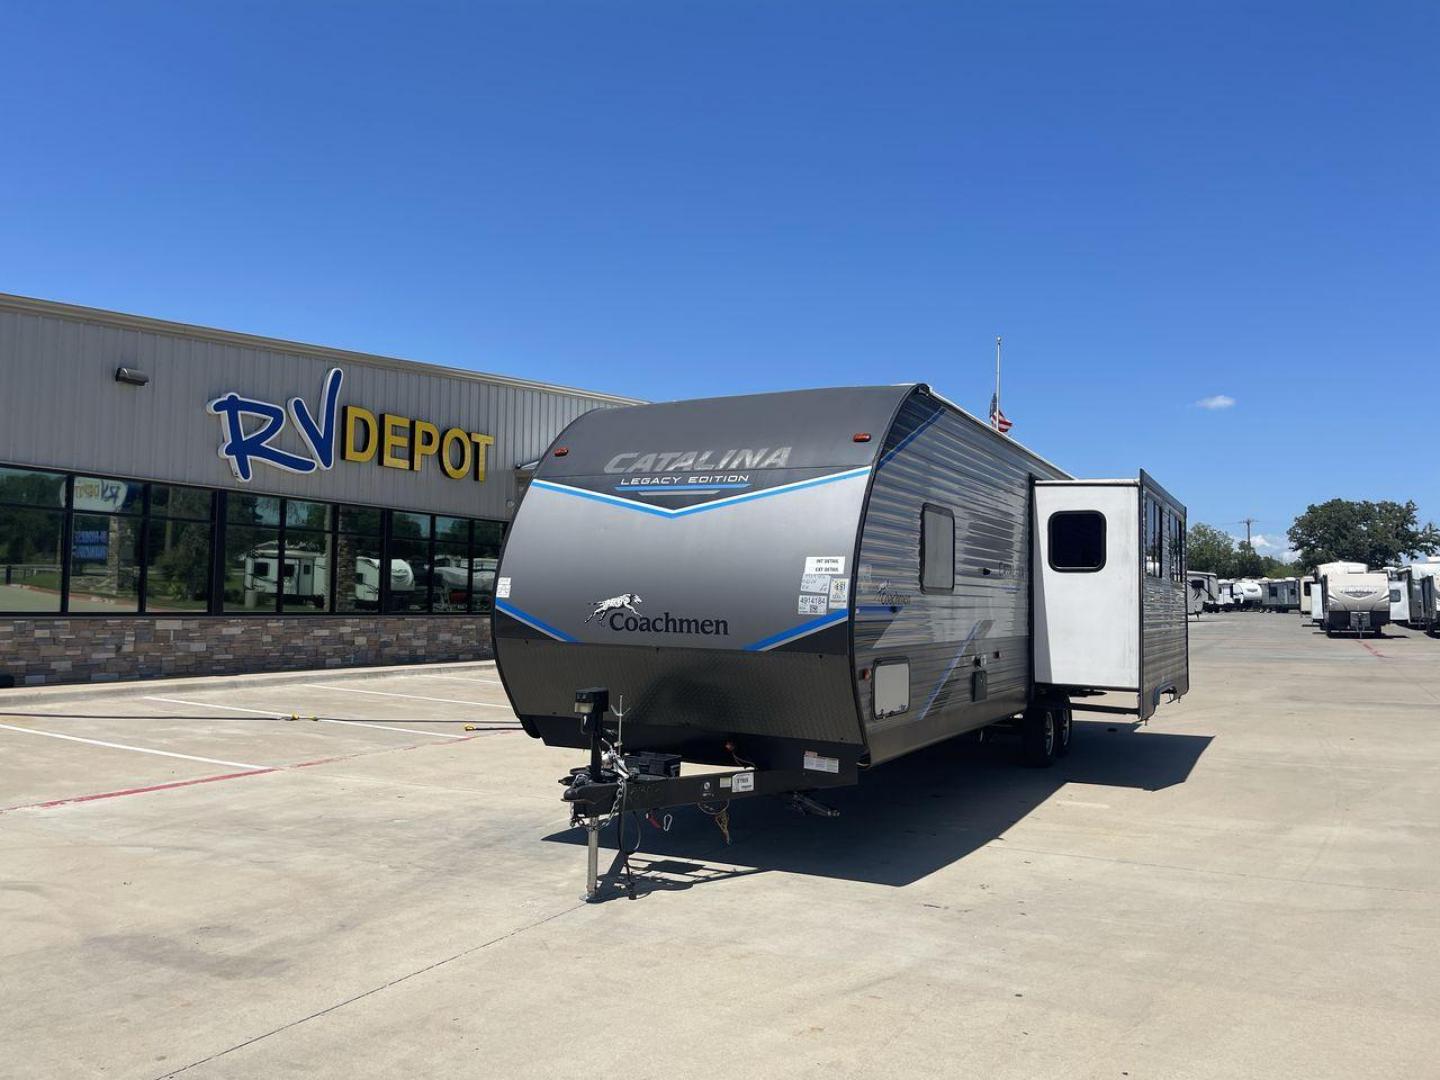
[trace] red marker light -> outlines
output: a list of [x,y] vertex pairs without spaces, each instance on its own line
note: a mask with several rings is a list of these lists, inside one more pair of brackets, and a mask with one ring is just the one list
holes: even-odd
[[870,441],[871,437],[870,433],[857,433],[852,436],[854,442],[859,443],[866,443]]
[[568,448],[564,447],[557,447],[552,454],[557,457],[563,457],[568,455]]

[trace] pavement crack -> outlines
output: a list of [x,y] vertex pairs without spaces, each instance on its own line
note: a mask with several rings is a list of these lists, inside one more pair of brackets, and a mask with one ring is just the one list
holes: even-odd
[[539,927],[587,906],[586,902],[581,902],[446,957],[274,1028],[171,1071],[159,1075],[154,1080],[166,1080],[304,1024],[461,959]]

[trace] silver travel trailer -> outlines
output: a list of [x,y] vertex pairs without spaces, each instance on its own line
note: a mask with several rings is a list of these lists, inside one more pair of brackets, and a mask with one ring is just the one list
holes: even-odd
[[1268,579],[1258,583],[1262,590],[1261,607],[1268,612],[1286,613],[1298,609],[1300,602],[1300,581],[1294,577],[1283,579]]
[[1420,625],[1430,636],[1440,634],[1440,575],[1432,573],[1422,578],[1419,583],[1419,615]]
[[[564,794],[577,822],[590,828],[592,896],[596,831],[613,813],[696,803],[712,809],[738,796],[791,793],[800,807],[829,814],[803,791],[858,782],[860,771],[964,733],[1001,725],[1018,730],[1025,759],[1041,766],[1068,750],[1073,709],[1151,715],[1163,697],[1189,690],[1183,506],[1143,472],[1134,480],[1079,481],[918,384],[778,393],[597,410],[569,424],[541,461],[506,539],[498,571],[493,629],[499,673],[524,730],[551,746],[590,747],[590,765],[571,771]],[[727,768],[688,776],[681,760]],[[1103,691],[1121,704],[1088,702]]]
[[1231,590],[1235,608],[1242,610],[1261,610],[1264,593],[1260,584],[1250,579],[1241,579],[1233,582]]
[[1383,568],[1388,582],[1390,610],[1390,622],[1408,626],[1410,617],[1410,600],[1408,590],[1403,587],[1400,580],[1402,567],[1388,566]]
[[1390,596],[1389,583],[1383,571],[1327,570],[1322,566],[1320,576],[1322,596],[1323,627],[1328,635],[1351,630],[1362,636],[1368,630],[1378,636],[1390,617]]
[[[1410,563],[1399,569],[1396,579],[1391,582],[1392,621],[1404,621],[1409,627],[1433,631],[1438,629],[1433,604],[1427,608],[1423,584],[1440,573],[1440,562]],[[1401,612],[1400,616],[1396,615],[1397,606]],[[1400,595],[1397,603],[1397,590]]]
[[1219,604],[1218,581],[1217,576],[1213,573],[1197,571],[1189,571],[1187,577],[1189,590],[1187,604],[1187,614],[1199,617],[1204,612],[1218,610]]
[[1325,614],[1323,580],[1326,573],[1340,573],[1365,572],[1368,568],[1364,563],[1340,561],[1317,566],[1313,576],[1312,599],[1310,610],[1311,622],[1322,628],[1325,624]]
[[1308,620],[1311,618],[1312,606],[1314,602],[1312,594],[1318,590],[1318,584],[1313,575],[1307,575],[1299,578],[1300,600],[1298,610],[1302,619]]
[[1219,610],[1224,611],[1233,610],[1235,606],[1234,587],[1234,581],[1230,579],[1217,579],[1217,603]]

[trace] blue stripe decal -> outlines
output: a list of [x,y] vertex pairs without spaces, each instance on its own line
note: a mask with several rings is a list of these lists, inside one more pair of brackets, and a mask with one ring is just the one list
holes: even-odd
[[666,518],[677,518],[747,502],[868,475],[871,467],[866,466],[854,469],[758,491],[744,493],[682,508],[670,508],[645,504],[611,495],[540,479],[532,480],[531,488],[538,488]]
[[923,422],[913,431],[882,456],[876,467],[882,467],[903,450],[939,419],[944,412],[944,408],[938,408],[932,415]]
[[848,619],[848,611],[837,611],[744,646],[743,651],[765,651],[845,621]]
[[495,609],[551,637],[564,642],[576,642],[575,638],[535,617],[515,607],[504,601],[496,600],[494,604]]

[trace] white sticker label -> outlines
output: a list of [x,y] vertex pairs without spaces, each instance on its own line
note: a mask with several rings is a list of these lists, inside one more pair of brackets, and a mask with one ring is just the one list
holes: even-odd
[[798,599],[797,613],[803,615],[822,615],[826,613],[827,607],[827,596],[821,595],[801,594]]
[[496,589],[496,597],[500,599],[508,598],[511,594],[511,577],[502,577],[497,580]]
[[848,605],[849,579],[841,577],[832,579],[829,590],[829,607],[833,609],[843,609]]
[[735,793],[749,792],[754,790],[755,781],[755,777],[754,773],[748,772],[734,774],[732,781],[732,791]]
[[824,574],[811,574],[807,573],[802,576],[800,591],[812,593],[828,593],[830,589],[831,578]]
[[838,774],[840,765],[839,758],[824,756],[812,751],[804,751],[803,766],[805,770]]
[[804,574],[814,574],[839,575],[845,573],[845,556],[807,556],[805,559]]

